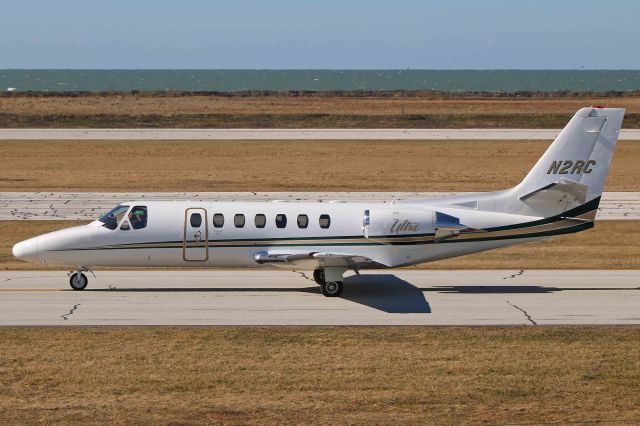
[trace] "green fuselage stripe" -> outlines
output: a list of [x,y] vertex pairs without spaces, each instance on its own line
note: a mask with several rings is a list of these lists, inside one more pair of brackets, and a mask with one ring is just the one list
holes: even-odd
[[[63,249],[63,251],[74,250],[98,250],[155,249],[194,248],[208,247],[213,248],[235,247],[239,248],[262,247],[347,246],[413,245],[422,245],[447,243],[480,242],[553,236],[577,232],[594,227],[593,221],[589,220],[576,224],[573,218],[596,211],[600,201],[600,196],[589,202],[558,215],[529,222],[481,229],[467,235],[476,235],[472,238],[463,233],[449,239],[435,240],[435,233],[372,236],[366,239],[363,235],[339,236],[289,237],[254,239],[230,239],[199,241],[165,241],[130,243],[96,247]],[[554,229],[525,232],[529,229],[559,222],[571,222],[563,227]],[[522,230],[522,232],[508,235],[491,235],[491,233]],[[477,236],[481,234],[487,236]]]
[[[434,234],[424,234],[414,237],[423,237],[424,239],[408,241],[397,241],[381,242],[374,239],[387,239],[387,237],[375,237],[368,239],[361,237],[331,237],[309,238],[304,242],[288,243],[284,241],[300,241],[302,238],[251,240],[219,240],[196,242],[186,242],[187,248],[238,248],[261,247],[294,247],[317,246],[329,247],[342,246],[370,246],[393,245],[412,245],[447,244],[469,242],[479,242],[546,237],[577,232],[594,227],[592,220],[584,223],[573,224],[557,229],[533,232],[525,232],[517,234],[492,236],[487,233],[487,237],[466,238],[462,235],[455,238],[441,240],[437,241],[433,239]],[[117,250],[148,249],[182,249],[186,243],[182,241],[170,241],[167,242],[133,243],[129,244],[84,248],[65,249],[68,250]],[[351,242],[322,242],[329,240],[358,240]],[[248,241],[253,241],[247,245]]]

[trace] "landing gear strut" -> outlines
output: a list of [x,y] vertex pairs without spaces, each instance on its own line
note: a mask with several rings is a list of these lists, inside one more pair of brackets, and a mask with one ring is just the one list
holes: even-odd
[[73,273],[70,276],[70,285],[72,289],[77,291],[84,290],[88,284],[88,280],[85,274],[80,271],[76,271],[78,272]]

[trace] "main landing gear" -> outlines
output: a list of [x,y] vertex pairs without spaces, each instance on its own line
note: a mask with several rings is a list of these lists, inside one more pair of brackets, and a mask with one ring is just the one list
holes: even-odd
[[343,281],[330,281],[325,283],[321,285],[321,291],[324,296],[329,297],[336,297],[340,296],[343,290]]
[[314,270],[313,274],[313,278],[315,282],[319,285],[323,285],[325,282],[325,276],[324,269],[319,268]]
[[86,271],[86,269],[78,269],[80,270],[70,272],[69,274],[70,280],[69,280],[71,288],[77,291],[84,290],[88,283],[88,279],[82,271]]
[[313,276],[316,283],[320,285],[321,291],[322,294],[327,297],[337,297],[341,295],[343,290],[343,282],[342,275],[346,270],[346,268],[333,268],[319,268],[314,270]]

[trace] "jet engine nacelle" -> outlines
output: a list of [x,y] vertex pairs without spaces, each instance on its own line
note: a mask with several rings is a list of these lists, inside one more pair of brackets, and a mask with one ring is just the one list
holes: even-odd
[[390,208],[388,209],[373,209],[364,211],[363,228],[364,236],[368,238],[378,237],[387,237],[407,235],[425,234],[434,232],[434,223],[435,211],[424,209]]
[[410,209],[402,208],[392,209],[374,209],[365,211],[363,221],[363,233],[366,238],[402,236],[433,234],[435,241],[443,240],[457,237],[462,231],[473,231],[473,229],[461,224],[459,218],[438,211],[426,209]]

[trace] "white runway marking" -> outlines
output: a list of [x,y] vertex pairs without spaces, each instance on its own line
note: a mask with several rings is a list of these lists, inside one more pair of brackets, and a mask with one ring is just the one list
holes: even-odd
[[[128,193],[90,193],[28,192],[0,192],[0,220],[90,220],[109,210],[118,203],[136,200],[159,200],[258,201],[278,200],[283,201],[312,200],[320,200],[324,202],[341,201],[384,201],[388,202],[411,198],[427,198],[456,194],[452,193],[422,192],[423,193],[392,192],[316,192],[300,193],[266,192],[257,193],[245,192],[208,193],[204,192]],[[605,192],[598,210],[597,220],[640,220],[640,192]]]
[[81,292],[70,290],[65,272],[16,271],[0,273],[0,326],[53,325],[394,325],[520,325],[579,324],[640,324],[640,271],[627,270],[571,271],[538,270],[516,271],[420,271],[402,270],[372,271],[346,279],[342,298],[324,298],[314,283],[299,273],[283,271],[120,271],[98,272],[96,280],[91,276],[88,288]]
[[[0,139],[49,140],[125,140],[129,139],[152,140],[553,140],[559,133],[561,129],[0,129]],[[622,129],[620,140],[640,140],[640,129]]]

